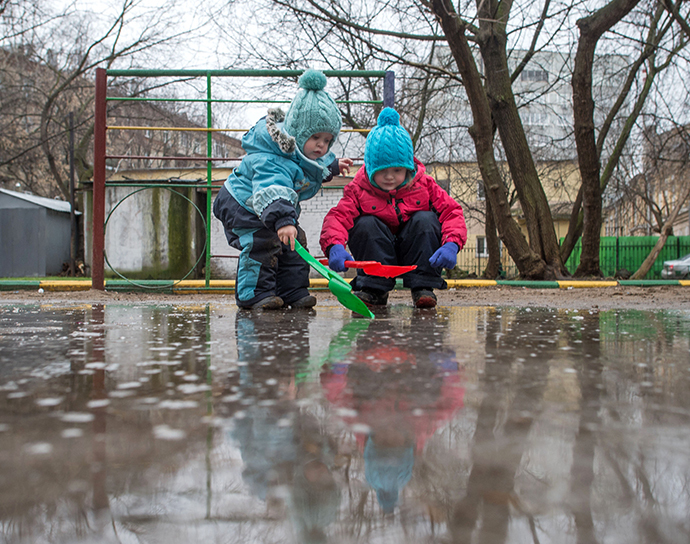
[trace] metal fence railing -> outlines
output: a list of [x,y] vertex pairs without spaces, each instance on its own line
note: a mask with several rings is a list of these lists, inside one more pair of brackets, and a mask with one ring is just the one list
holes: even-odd
[[[213,132],[243,132],[248,129],[238,129],[214,127],[213,105],[220,103],[259,103],[276,102],[269,100],[220,99],[212,96],[212,80],[219,78],[245,77],[256,78],[297,78],[303,70],[108,70],[99,67],[96,72],[95,91],[93,195],[91,236],[92,250],[92,287],[103,291],[105,287],[105,265],[125,280],[130,281],[115,271],[107,260],[105,252],[105,226],[110,215],[106,213],[106,188],[116,185],[106,180],[106,160],[165,160],[178,162],[185,161],[206,163],[206,179],[195,184],[163,183],[152,184],[135,182],[127,184],[139,191],[162,188],[176,193],[182,189],[193,189],[205,194],[205,205],[198,207],[197,211],[203,220],[205,233],[204,248],[199,260],[187,274],[191,274],[200,262],[204,261],[205,288],[210,289],[211,230],[210,225],[212,214],[212,170],[214,161],[227,161],[229,157],[213,157]],[[176,102],[200,102],[206,105],[206,127],[160,127],[107,125],[108,111],[106,105],[108,101],[136,103],[140,101],[154,102],[162,100]],[[108,130],[129,131],[200,131],[206,133],[206,156],[170,156],[122,155],[108,154],[106,134]],[[200,98],[165,98],[108,96],[108,77],[118,76],[138,78],[184,78],[197,80],[205,91]],[[325,70],[324,74],[329,77],[356,78],[366,77],[377,78],[383,82],[383,100],[347,100],[338,102],[393,106],[395,95],[395,75],[393,71],[371,70]],[[348,129],[359,132],[364,129]],[[189,198],[183,195],[185,199],[194,204]],[[125,184],[117,183],[121,188]]]
[[[479,252],[476,245],[466,245],[458,254],[455,275],[460,278],[463,277],[480,277],[484,274],[488,261],[488,254]],[[505,248],[502,248],[501,255],[502,277],[509,278],[517,277],[519,273],[515,264]]]

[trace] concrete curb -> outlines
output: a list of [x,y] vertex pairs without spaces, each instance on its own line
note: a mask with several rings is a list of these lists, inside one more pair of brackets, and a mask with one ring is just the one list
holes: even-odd
[[[501,286],[546,289],[596,288],[623,286],[639,286],[643,287],[660,286],[690,286],[690,280],[569,280],[547,281],[504,280],[462,279],[447,279],[448,288],[475,288]],[[207,289],[204,280],[185,280],[176,282],[168,280],[105,280],[106,291],[141,292],[161,292],[185,294],[193,293],[198,294],[206,292],[234,293],[235,280],[211,280]],[[0,279],[0,291],[38,290],[51,291],[85,291],[91,289],[91,279],[73,280],[22,280]],[[328,290],[328,283],[327,279],[314,278],[310,280],[310,289],[319,290]],[[403,289],[402,283],[399,279],[395,289]]]

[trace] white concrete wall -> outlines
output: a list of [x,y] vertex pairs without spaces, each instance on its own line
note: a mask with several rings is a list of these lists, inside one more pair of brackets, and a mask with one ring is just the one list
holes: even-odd
[[[106,230],[105,250],[110,263],[115,269],[124,274],[140,271],[157,263],[165,266],[168,260],[166,240],[168,231],[167,220],[167,209],[171,194],[167,191],[160,191],[159,211],[154,214],[150,191],[142,191],[136,195],[125,199],[109,217]],[[343,191],[342,187],[324,188],[314,198],[301,203],[300,226],[306,231],[308,248],[311,254],[317,257],[324,256],[318,243],[324,216],[341,198]],[[240,252],[228,245],[221,222],[212,215],[211,220],[211,278],[216,279],[235,279],[237,270],[237,257]],[[106,192],[106,217],[121,200],[135,190],[131,188],[109,188]],[[89,204],[85,219],[86,253],[88,265],[91,260],[91,228],[92,216]],[[157,216],[161,225],[152,224]],[[312,272],[312,277],[320,277],[316,272]]]
[[[163,270],[169,266],[170,257],[169,252],[169,215],[171,198],[181,199],[168,190],[160,190],[156,199],[150,190],[137,191],[134,187],[110,187],[106,189],[105,206],[106,226],[105,231],[105,250],[108,261],[115,270],[126,277],[150,269]],[[84,234],[85,261],[91,270],[93,242],[93,204],[92,191],[85,194]],[[193,231],[197,228],[196,221],[200,222],[199,213],[192,206],[188,206],[188,216],[180,218],[180,225]],[[184,233],[185,237],[188,233],[191,239],[190,256],[195,254],[201,249],[196,247],[195,232]],[[105,267],[106,276],[113,274],[106,262]],[[185,266],[184,274],[191,269],[193,262]],[[202,206],[201,212],[205,212],[205,206]]]

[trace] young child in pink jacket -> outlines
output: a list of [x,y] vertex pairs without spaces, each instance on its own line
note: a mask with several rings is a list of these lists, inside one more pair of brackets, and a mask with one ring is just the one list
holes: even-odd
[[[467,231],[461,206],[445,192],[425,170],[425,166],[413,156],[412,141],[408,133],[400,124],[399,114],[393,108],[384,108],[378,118],[377,126],[371,130],[365,145],[364,164],[345,188],[343,196],[337,205],[328,212],[324,220],[320,240],[321,248],[328,257],[330,269],[340,272],[345,271],[345,260],[364,260],[377,261],[387,265],[417,265],[416,269],[402,276],[404,286],[411,289],[414,306],[419,308],[435,307],[437,300],[433,290],[446,288],[446,284],[441,274],[443,268],[455,267],[458,252],[466,243]],[[368,305],[387,305],[388,293],[395,285],[395,279],[367,275],[359,269],[358,274],[352,283],[354,293]],[[344,248],[348,245],[352,255]]]

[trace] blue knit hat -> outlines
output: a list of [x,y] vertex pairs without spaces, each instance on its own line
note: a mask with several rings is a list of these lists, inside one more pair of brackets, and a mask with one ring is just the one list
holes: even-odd
[[326,76],[320,71],[308,69],[300,76],[298,83],[300,88],[292,102],[285,117],[284,126],[285,132],[294,137],[297,145],[301,151],[309,138],[316,133],[325,132],[333,135],[333,140],[328,148],[330,149],[338,135],[342,124],[342,116],[332,97],[324,89],[327,82]]
[[389,107],[385,107],[378,116],[377,126],[372,129],[367,138],[365,146],[364,161],[369,180],[373,181],[374,174],[380,170],[393,167],[402,167],[413,172],[415,171],[412,140],[409,134],[400,124],[400,117],[397,111]]
[[378,501],[384,513],[392,513],[399,499],[399,491],[411,480],[414,461],[414,446],[381,448],[376,446],[371,437],[368,437],[364,450],[365,472],[365,478],[376,492]]

